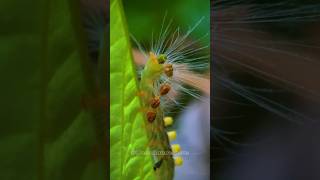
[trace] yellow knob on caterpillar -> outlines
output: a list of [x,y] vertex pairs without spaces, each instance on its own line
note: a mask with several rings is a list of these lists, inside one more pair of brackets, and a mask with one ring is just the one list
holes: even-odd
[[171,117],[166,117],[162,120],[164,120],[164,123],[166,127],[172,125],[173,123],[173,118]]
[[175,144],[171,145],[171,148],[173,153],[177,153],[181,151],[181,148],[179,144]]
[[177,157],[175,157],[174,160],[176,166],[181,166],[183,163],[183,158],[179,156]]
[[167,59],[167,56],[165,54],[161,54],[158,56],[158,60],[159,64],[163,64]]
[[172,141],[176,139],[176,131],[170,131],[168,132],[167,133],[168,137],[170,141]]

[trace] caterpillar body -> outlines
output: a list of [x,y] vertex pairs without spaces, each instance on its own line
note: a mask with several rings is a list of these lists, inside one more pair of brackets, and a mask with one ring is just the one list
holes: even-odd
[[164,69],[163,61],[167,58],[160,58],[166,56],[157,56],[152,52],[150,52],[150,57],[146,64],[141,77],[140,87],[143,92],[143,104],[146,109],[146,127],[150,144],[149,145],[151,152],[155,154],[155,163],[154,170],[161,174],[162,177],[166,177],[166,179],[173,179],[174,165],[174,161],[171,152],[170,143],[165,130],[165,125],[163,121],[164,116],[160,104],[160,100],[161,96],[165,96],[170,90],[170,85],[166,84],[160,85],[160,88],[155,90],[155,85],[160,77],[162,73],[164,73]]

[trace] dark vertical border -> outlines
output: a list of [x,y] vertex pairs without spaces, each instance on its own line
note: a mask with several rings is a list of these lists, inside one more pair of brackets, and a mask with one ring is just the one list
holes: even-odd
[[[81,51],[80,50],[82,68],[85,74],[86,86],[90,94],[90,98],[99,102],[99,99],[102,97],[101,94],[105,95],[107,103],[101,103],[103,104],[102,108],[101,105],[98,109],[94,108],[90,109],[94,116],[99,116],[102,111],[103,115],[103,119],[105,117],[106,122],[101,123],[96,121],[95,125],[97,129],[98,147],[98,156],[101,156],[103,163],[103,168],[106,168],[104,173],[109,180],[110,165],[109,162],[110,158],[109,156],[110,152],[109,127],[109,99],[109,91],[110,73],[108,60],[110,59],[109,36],[109,27],[110,23],[109,12],[109,0],[98,0],[104,3],[104,7],[107,8],[107,14],[106,12],[107,19],[104,38],[104,41],[106,49],[106,54],[101,55],[101,57],[106,59],[104,65],[103,73],[104,77],[107,77],[106,84],[101,85],[104,87],[99,88],[96,84],[95,78],[92,71],[92,63],[88,60],[90,59],[89,54],[88,48],[81,43],[87,40],[83,30],[81,27],[83,25],[80,19],[75,17],[75,15],[80,15],[80,7],[79,1],[75,0],[69,0],[70,6],[70,10],[73,14],[72,22],[75,27],[78,39],[78,47]],[[101,136],[101,128],[103,131]],[[106,92],[102,92],[105,90],[106,88]]]
[[104,0],[106,1],[106,5],[105,6],[107,9],[107,14],[106,12],[107,18],[106,37],[106,53],[107,51],[106,58],[107,58],[106,65],[106,70],[107,84],[106,93],[107,105],[106,110],[107,108],[106,115],[106,125],[107,127],[106,136],[107,144],[106,142],[107,148],[107,156],[106,154],[107,162],[106,168],[107,174],[107,179],[109,180],[110,178],[110,85],[111,87],[110,82],[110,0]]
[[213,1],[215,0],[210,0],[210,179],[213,179],[213,175],[212,174],[214,171],[213,161],[214,159],[214,154],[213,141],[212,137],[214,137],[213,134],[212,129],[214,119],[213,118],[213,106],[214,98],[213,100],[214,92],[214,84],[213,80],[214,74],[214,33],[214,23],[213,18],[214,20],[213,3],[214,5]]

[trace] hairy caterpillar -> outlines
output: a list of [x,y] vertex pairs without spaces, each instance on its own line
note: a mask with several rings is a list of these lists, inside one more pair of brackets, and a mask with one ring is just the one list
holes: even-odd
[[[179,29],[172,31],[170,27],[171,22],[165,27],[163,23],[157,44],[153,41],[148,55],[139,43],[133,38],[142,53],[147,60],[144,63],[143,70],[138,74],[141,74],[140,81],[140,95],[143,102],[144,109],[146,120],[145,124],[149,139],[149,148],[153,154],[154,164],[154,170],[156,174],[165,179],[173,179],[174,175],[174,167],[182,165],[183,161],[183,158],[179,156],[174,156],[174,154],[179,153],[183,147],[180,147],[179,144],[171,144],[170,141],[174,140],[177,136],[175,131],[170,131],[164,128],[173,123],[172,117],[164,117],[168,114],[166,110],[169,109],[170,104],[181,106],[181,104],[177,102],[173,96],[175,94],[179,91],[182,91],[199,99],[200,95],[185,87],[183,84],[189,84],[193,85],[198,80],[202,81],[203,76],[198,73],[191,73],[192,71],[207,68],[207,64],[204,60],[209,57],[205,55],[199,56],[199,52],[203,51],[208,46],[202,47],[194,47],[195,42],[186,42],[187,39],[192,31],[198,26],[202,19],[196,23],[197,24],[188,30],[186,34],[181,34]],[[191,76],[193,78],[187,78],[187,75]]]
[[[173,179],[174,173],[174,166],[182,165],[183,159],[175,154],[183,149],[177,144],[171,144],[169,139],[174,139],[176,135],[175,131],[170,131],[164,127],[173,124],[173,119],[165,116],[169,115],[168,108],[171,104],[181,107],[182,103],[178,103],[173,95],[179,91],[184,91],[189,94],[198,98],[200,95],[187,88],[181,84],[185,83],[195,87],[204,80],[208,81],[207,77],[204,77],[196,73],[191,73],[191,70],[203,69],[207,68],[207,64],[197,62],[200,60],[209,58],[208,56],[198,55],[196,53],[206,48],[196,46],[198,42],[191,41],[188,36],[200,22],[200,20],[194,27],[188,30],[186,34],[182,34],[179,29],[173,31],[171,37],[167,38],[170,34],[169,25],[163,28],[159,36],[157,45],[154,44],[146,56],[147,61],[144,65],[144,69],[141,73],[140,82],[140,90],[139,95],[143,101],[146,123],[146,127],[150,141],[149,146],[153,154],[154,164],[153,169],[160,179]],[[101,14],[106,14],[106,12],[101,13],[101,5],[103,0],[90,4],[90,1],[82,0],[88,4],[89,10],[97,10],[88,13],[85,8],[84,12],[88,14],[84,20],[84,24],[87,29],[88,39],[88,46],[90,55],[94,64],[98,60],[101,44],[101,27],[105,26],[106,15],[101,19]],[[84,107],[95,105],[99,101],[88,99],[84,99]],[[201,88],[208,93],[208,84]],[[95,5],[100,4],[99,7]],[[192,65],[190,69],[189,65]]]
[[[165,61],[166,57],[162,55],[156,56],[154,53],[150,52],[150,58],[144,68],[142,75],[140,85],[140,89],[144,92],[142,97],[145,107],[147,108],[146,117],[147,120],[146,127],[150,141],[150,148],[152,152],[162,151],[167,152],[171,152],[169,140],[166,133],[165,134],[163,119],[164,116],[160,107],[160,97],[166,95],[169,91],[171,87],[167,84],[160,85],[160,88],[154,91],[154,84],[156,84],[157,79],[159,79],[161,74],[164,73],[163,61]],[[164,178],[173,179],[173,173],[174,163],[171,155],[156,155],[157,162],[154,169],[156,170],[158,168]],[[159,168],[161,164],[163,168]],[[164,169],[164,171],[160,170]]]

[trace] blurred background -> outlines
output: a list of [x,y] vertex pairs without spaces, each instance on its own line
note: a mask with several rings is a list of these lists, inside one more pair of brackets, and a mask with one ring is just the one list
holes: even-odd
[[213,152],[211,171],[214,179],[231,180],[285,180],[320,179],[320,173],[317,169],[320,165],[320,156],[319,152],[320,144],[319,137],[320,119],[320,89],[319,80],[320,55],[319,50],[320,38],[318,33],[320,26],[320,2],[316,0],[312,1],[298,0],[280,0],[275,1],[253,0],[239,0],[235,1],[227,0],[216,0],[212,3],[214,44],[213,55],[213,83],[213,118],[211,122],[211,144]]
[[[73,1],[57,0],[53,1],[41,0],[31,0],[27,2],[12,0],[1,0],[0,5],[0,79],[1,85],[0,92],[1,96],[0,107],[0,180],[59,180],[70,179],[79,180],[106,179],[106,173],[108,157],[106,119],[107,119],[106,76],[99,76],[97,66],[101,62],[106,63],[106,28],[106,0],[90,0]],[[98,50],[100,44],[104,45]],[[102,73],[107,74],[105,69]]]

